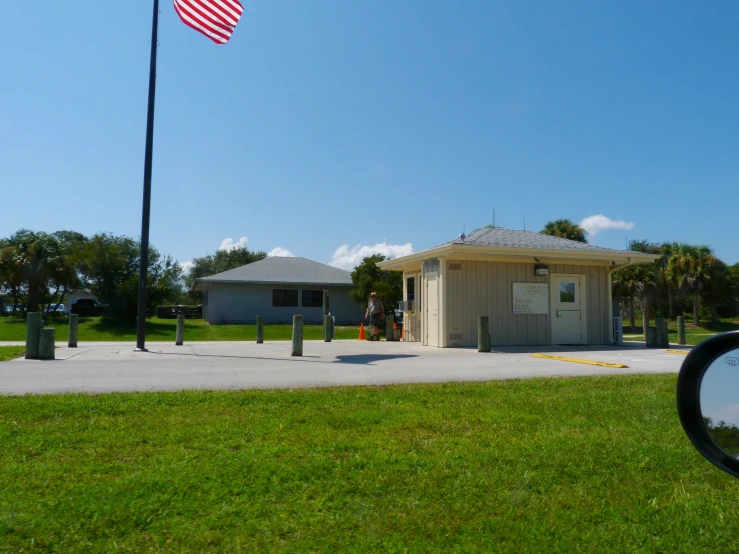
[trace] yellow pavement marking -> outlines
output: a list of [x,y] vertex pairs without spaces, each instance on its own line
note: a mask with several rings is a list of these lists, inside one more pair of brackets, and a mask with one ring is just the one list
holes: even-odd
[[669,350],[665,350],[666,353],[677,354],[687,355],[688,353],[688,351],[676,350],[671,350],[667,349]]
[[622,364],[617,364],[605,362],[583,359],[572,358],[541,354],[531,354],[533,357],[578,363],[607,367],[616,368],[629,368],[629,366]]

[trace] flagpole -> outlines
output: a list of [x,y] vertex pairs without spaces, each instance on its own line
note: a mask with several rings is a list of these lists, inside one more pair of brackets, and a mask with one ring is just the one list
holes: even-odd
[[140,263],[137,332],[137,338],[136,351],[148,351],[145,347],[146,325],[146,313],[149,251],[149,233],[150,211],[152,166],[154,113],[156,82],[156,73],[159,0],[153,0],[153,11],[151,47],[147,121],[146,134],[142,221],[140,248]]

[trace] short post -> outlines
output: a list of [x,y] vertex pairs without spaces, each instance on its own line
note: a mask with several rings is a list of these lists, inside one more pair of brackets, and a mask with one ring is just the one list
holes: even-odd
[[184,341],[184,334],[185,314],[178,314],[177,318],[176,339],[176,346],[182,346]]
[[40,332],[39,342],[38,346],[39,350],[39,358],[43,360],[51,360],[55,359],[55,328],[42,328]]
[[386,341],[390,342],[394,341],[394,335],[393,331],[394,321],[394,315],[387,315],[385,319],[386,319]]
[[656,329],[655,327],[648,327],[646,330],[646,338],[645,342],[647,348],[653,348],[657,346]]
[[263,344],[264,340],[264,316],[258,315],[256,318],[256,344]]
[[292,350],[292,356],[303,356],[303,316],[299,314],[293,316]]
[[647,335],[649,327],[649,318],[645,315],[643,315],[643,336],[646,344],[647,340]]
[[678,332],[678,339],[677,341],[679,345],[686,345],[685,316],[678,316],[677,320]]
[[27,315],[27,332],[25,354],[25,359],[37,359],[39,356],[39,346],[40,332],[43,327],[42,312],[29,312]]
[[478,352],[490,352],[490,343],[489,324],[489,320],[488,316],[478,316]]
[[324,329],[324,342],[331,342],[332,334],[332,317],[328,315],[324,315],[324,321],[323,325]]
[[324,337],[326,333],[326,316],[329,315],[329,298],[328,291],[324,289],[323,293],[322,304],[322,311],[324,326]]
[[668,344],[668,340],[666,334],[667,329],[665,323],[665,319],[661,317],[657,317],[655,320],[655,336],[656,342],[655,346],[659,348],[665,348]]
[[78,342],[79,314],[71,314],[69,317],[68,344],[68,348],[76,348]]
[[665,318],[663,318],[664,338],[664,346],[665,348],[669,348],[670,344],[669,333],[668,320]]

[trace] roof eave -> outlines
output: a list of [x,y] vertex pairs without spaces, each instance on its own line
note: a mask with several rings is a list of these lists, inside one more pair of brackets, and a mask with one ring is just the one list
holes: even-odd
[[477,245],[451,244],[413,254],[380,262],[377,267],[386,271],[399,271],[409,264],[423,261],[427,259],[444,256],[452,256],[456,254],[483,254],[493,256],[513,256],[525,258],[534,258],[561,259],[603,260],[607,262],[625,261],[630,260],[632,264],[650,263],[660,258],[658,255],[627,251],[620,251],[608,252],[556,249],[526,248],[504,247]]
[[236,284],[273,285],[279,285],[325,287],[351,287],[355,286],[354,283],[338,283],[316,282],[296,282],[274,281],[257,281],[247,280],[198,278],[194,287],[194,290],[204,290],[198,287],[199,284]]

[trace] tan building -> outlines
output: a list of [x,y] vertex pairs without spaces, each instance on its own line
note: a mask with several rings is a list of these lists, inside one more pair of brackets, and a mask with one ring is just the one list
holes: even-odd
[[564,344],[600,345],[613,343],[614,331],[611,285],[612,272],[633,264],[650,263],[659,257],[654,255],[611,249],[537,233],[496,228],[485,228],[435,248],[379,263],[382,270],[402,271],[404,275],[404,320],[406,340],[438,347],[461,347],[477,345],[477,316],[489,316],[491,346],[534,346]]

